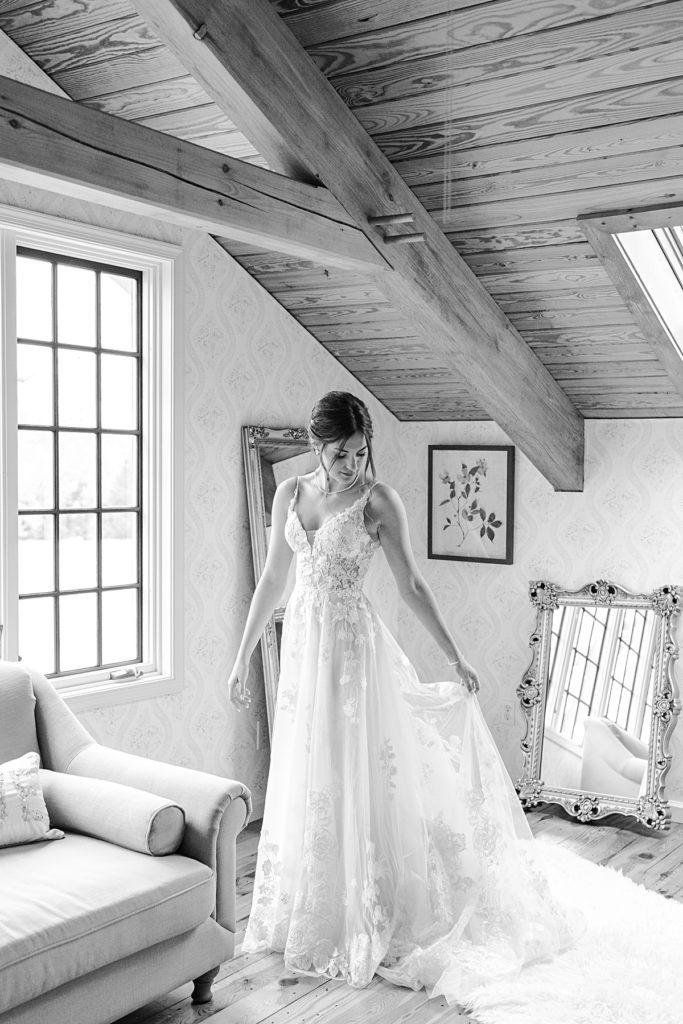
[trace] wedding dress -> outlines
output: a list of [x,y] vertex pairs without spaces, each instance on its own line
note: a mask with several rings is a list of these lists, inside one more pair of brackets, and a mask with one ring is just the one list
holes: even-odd
[[295,494],[288,511],[284,536],[298,557],[296,583],[285,613],[270,769],[255,876],[252,910],[241,949],[282,951],[288,970],[338,979],[361,989],[377,974],[395,984],[444,996],[449,1003],[464,1003],[476,987],[518,972],[525,964],[551,957],[572,945],[585,928],[583,915],[551,894],[530,828],[475,696],[457,681],[420,684],[415,670],[363,592],[363,579],[380,544],[366,531],[365,510],[370,490],[307,535],[297,514]]

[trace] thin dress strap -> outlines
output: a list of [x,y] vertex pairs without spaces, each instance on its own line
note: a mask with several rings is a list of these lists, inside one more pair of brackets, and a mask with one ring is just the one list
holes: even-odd
[[300,477],[297,475],[296,480],[295,490],[289,505],[290,509],[293,509],[298,495]]
[[364,497],[363,504],[364,508],[367,502],[371,495],[373,490],[376,485],[377,481],[374,481],[369,488],[367,492]]
[[[367,506],[368,501],[376,485],[377,481],[374,481],[367,492],[362,503],[362,507],[364,518],[371,523],[378,523],[377,520],[368,513]],[[379,543],[381,543],[379,538],[380,526],[377,524],[377,534],[375,540]]]

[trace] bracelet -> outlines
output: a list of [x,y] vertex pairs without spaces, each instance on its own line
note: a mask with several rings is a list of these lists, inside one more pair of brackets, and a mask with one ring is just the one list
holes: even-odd
[[460,659],[457,659],[453,661],[449,661],[446,663],[450,666],[455,666],[460,664]]

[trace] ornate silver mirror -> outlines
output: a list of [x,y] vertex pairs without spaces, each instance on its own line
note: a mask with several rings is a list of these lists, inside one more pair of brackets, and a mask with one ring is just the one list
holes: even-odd
[[[281,481],[293,475],[303,475],[315,467],[316,459],[309,446],[307,431],[302,427],[279,429],[245,425],[242,430],[248,509],[255,582],[259,579],[265,564],[270,534],[272,501],[276,488]],[[271,618],[261,639],[261,648],[269,735],[272,739],[272,734],[279,668],[279,650],[284,608],[293,584],[293,565],[289,580],[279,606]]]
[[673,667],[679,652],[672,626],[680,611],[682,592],[677,586],[664,586],[648,594],[633,594],[612,583],[602,579],[571,592],[546,581],[530,582],[530,598],[537,611],[536,628],[529,641],[534,657],[517,691],[526,720],[526,733],[522,741],[523,771],[515,786],[524,806],[555,802],[583,822],[615,813],[630,815],[652,829],[667,829],[671,815],[663,785],[672,760],[668,743],[681,707]]

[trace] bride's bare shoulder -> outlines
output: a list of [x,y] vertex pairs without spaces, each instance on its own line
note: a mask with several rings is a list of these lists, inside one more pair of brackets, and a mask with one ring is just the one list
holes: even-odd
[[299,478],[295,476],[284,479],[280,482],[276,489],[276,497],[283,501],[288,501],[293,498],[297,491],[297,485]]
[[379,514],[383,511],[396,510],[404,505],[398,491],[387,483],[381,481],[377,481],[372,485],[369,501],[373,509]]

